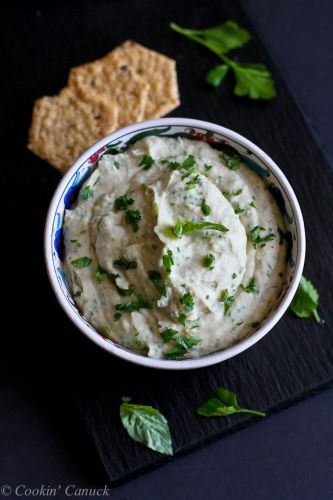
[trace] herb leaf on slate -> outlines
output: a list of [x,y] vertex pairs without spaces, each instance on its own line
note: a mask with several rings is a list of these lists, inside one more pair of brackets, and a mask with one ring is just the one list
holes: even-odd
[[254,410],[246,409],[240,407],[238,403],[236,394],[224,388],[220,387],[216,389],[216,398],[210,399],[199,407],[198,407],[196,411],[199,415],[207,417],[218,416],[226,416],[231,415],[237,413],[246,413],[264,417],[266,416],[266,413]]
[[130,437],[136,441],[145,445],[149,448],[163,454],[173,455],[172,441],[169,426],[165,417],[157,410],[151,406],[139,405],[130,403],[130,398],[122,398],[123,402],[120,406],[120,417],[122,424],[128,433]]
[[319,323],[321,322],[317,309],[319,300],[319,294],[311,282],[302,276],[297,290],[294,298],[291,304],[290,308],[298,317],[303,318],[307,318],[313,315],[316,321]]

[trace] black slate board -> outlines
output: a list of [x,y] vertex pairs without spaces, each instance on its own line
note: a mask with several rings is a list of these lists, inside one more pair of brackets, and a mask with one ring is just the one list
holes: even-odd
[[[26,318],[36,320],[33,335],[20,335],[17,351],[17,336],[7,335],[3,340],[4,364],[8,363],[15,351],[15,377],[23,379],[29,373],[29,385],[36,379],[44,405],[63,406],[66,414],[71,398],[92,438],[110,480],[114,483],[165,462],[167,458],[145,449],[130,440],[121,426],[118,415],[119,402],[121,395],[131,395],[134,401],[158,407],[169,419],[176,455],[185,453],[209,441],[254,422],[255,418],[241,416],[219,419],[199,419],[193,410],[213,393],[215,386],[222,385],[238,393],[242,404],[270,412],[275,411],[333,382],[333,338],[330,325],[333,283],[332,240],[333,190],[332,173],[307,127],[288,90],[257,38],[240,52],[242,60],[265,62],[273,72],[279,95],[272,103],[254,102],[233,97],[230,79],[217,92],[204,84],[203,74],[218,61],[211,53],[167,29],[170,20],[192,27],[211,26],[230,17],[254,33],[238,2],[170,2],[163,4],[150,0],[140,1],[111,1],[94,4],[79,2],[64,3],[63,10],[51,6],[43,10],[42,16],[28,8],[15,22],[17,37],[12,36],[9,21],[2,34],[7,82],[2,94],[3,114],[9,118],[2,138],[6,153],[2,157],[11,190],[4,192],[10,216],[5,221],[10,239],[10,262],[19,262],[23,255],[27,264],[23,289],[32,283],[37,292],[25,294],[18,325]],[[182,105],[173,115],[197,118],[222,124],[248,137],[265,150],[281,167],[294,187],[303,211],[307,234],[307,252],[305,274],[315,282],[321,294],[320,312],[327,322],[321,327],[311,320],[299,320],[290,314],[285,316],[269,335],[249,350],[235,358],[216,366],[189,372],[162,372],[131,366],[101,351],[77,332],[59,308],[50,290],[42,263],[42,231],[47,205],[60,176],[24,149],[33,99],[45,94],[56,93],[65,84],[69,67],[100,56],[126,38],[131,38],[177,59]],[[13,269],[9,269],[13,292],[17,296]],[[19,230],[11,231],[14,220],[19,220]],[[25,219],[20,214],[23,203]]]

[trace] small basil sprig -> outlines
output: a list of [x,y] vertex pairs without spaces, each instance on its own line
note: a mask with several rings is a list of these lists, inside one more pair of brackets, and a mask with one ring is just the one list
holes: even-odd
[[220,387],[216,389],[216,398],[210,399],[199,407],[198,407],[196,411],[199,415],[207,417],[218,416],[228,416],[237,413],[246,413],[264,417],[266,416],[266,413],[255,410],[246,409],[240,407],[238,403],[236,394],[224,388]]
[[172,441],[169,427],[166,418],[157,410],[150,406],[134,404],[130,403],[131,398],[123,397],[120,407],[120,417],[122,424],[132,439],[147,446],[149,448],[163,454],[169,455],[173,455]]

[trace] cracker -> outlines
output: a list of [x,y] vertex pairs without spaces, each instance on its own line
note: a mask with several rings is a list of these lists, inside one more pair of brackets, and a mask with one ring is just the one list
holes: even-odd
[[116,103],[119,108],[118,122],[119,128],[142,120],[144,116],[144,111],[147,99],[149,85],[146,81],[125,65],[118,65],[118,57],[114,57],[111,52],[108,56],[94,62],[86,64],[72,69],[69,76],[68,85],[76,89],[79,95],[83,98],[89,98],[102,95],[108,98],[112,104]]
[[180,103],[176,69],[176,61],[157,52],[146,48],[132,41],[126,41],[106,56],[105,59],[113,59],[117,58],[119,67],[125,67],[129,68],[144,79],[150,86],[144,113],[144,119],[149,119],[158,118],[168,113],[177,107]]
[[117,125],[118,109],[116,105],[110,107],[110,102],[102,97],[98,97],[82,100],[73,89],[65,88],[57,96],[40,98],[35,102],[31,127],[29,133],[29,141],[28,148],[41,158],[47,161],[61,171],[65,172],[77,157],[96,141],[116,129]]

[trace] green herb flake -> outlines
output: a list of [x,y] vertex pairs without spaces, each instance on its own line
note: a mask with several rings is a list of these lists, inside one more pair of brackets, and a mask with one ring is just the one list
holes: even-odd
[[275,235],[272,233],[270,233],[263,237],[260,236],[260,232],[266,230],[266,228],[262,226],[255,226],[255,227],[251,229],[250,233],[252,242],[253,242],[253,248],[256,249],[258,244],[264,244],[274,239]]
[[145,154],[143,158],[139,164],[139,166],[143,166],[144,171],[145,170],[149,170],[155,162],[155,161],[149,154]]
[[239,286],[247,293],[254,293],[258,292],[257,287],[256,289],[255,276],[251,277],[246,287],[242,284]]
[[161,332],[161,336],[164,342],[167,343],[173,340],[173,337],[179,333],[177,330],[171,329],[169,328]]
[[210,399],[198,408],[197,408],[196,412],[201,416],[207,417],[211,417],[216,416],[216,417],[227,416],[237,413],[246,413],[263,417],[265,417],[266,413],[260,411],[241,408],[238,403],[236,394],[224,388],[220,387],[216,389],[216,395],[217,397]]
[[116,169],[119,170],[120,166],[120,165],[119,161],[115,160],[113,164]]
[[216,230],[222,232],[226,232],[229,230],[224,225],[211,222],[207,221],[196,221],[184,220],[182,221],[177,218],[175,226],[166,227],[165,235],[174,239],[178,239],[188,234],[198,231],[206,229]]
[[148,271],[148,276],[152,283],[156,289],[163,297],[167,297],[167,290],[171,285],[163,279],[161,275],[158,271],[157,271],[152,270]]
[[228,191],[222,191],[223,196],[228,199],[230,196],[230,192]]
[[165,355],[166,359],[176,359],[184,357],[184,355],[188,353],[189,349],[195,346],[202,340],[198,338],[193,336],[188,335],[188,336],[181,337],[176,339],[173,339],[173,341],[176,345],[176,347],[168,351]]
[[233,192],[232,193],[233,196],[239,196],[243,191],[243,189],[241,188]]
[[163,255],[162,259],[163,263],[163,267],[167,275],[170,275],[171,273],[171,268],[174,264],[173,256],[173,252],[169,249],[167,250],[167,254]]
[[245,209],[243,209],[238,205],[240,204],[237,204],[234,210],[235,214],[241,214],[245,212]]
[[78,291],[79,292],[76,292],[73,296],[76,298],[81,296],[82,292]]
[[79,269],[87,267],[91,264],[92,260],[91,258],[85,256],[71,261],[71,263],[75,268]]
[[132,205],[134,203],[134,199],[130,198],[128,198],[126,194],[124,194],[116,199],[114,204],[115,210],[127,210],[128,206]]
[[133,343],[133,346],[137,348],[141,347],[141,341],[139,339],[135,339]]
[[173,171],[179,169],[181,166],[181,164],[177,162],[173,161],[169,161],[167,164],[167,168],[171,171]]
[[153,450],[166,455],[173,455],[172,440],[170,430],[166,418],[157,410],[150,406],[139,405],[130,403],[130,398],[122,398],[122,403],[120,406],[120,418],[123,426],[131,438]]
[[230,148],[231,149],[226,149],[225,151],[221,152],[220,157],[221,159],[229,169],[234,171],[239,169],[240,167],[240,157],[237,152]]
[[201,182],[200,175],[196,175],[196,176],[187,182],[186,181],[186,185],[185,190],[187,191],[195,188],[201,185]]
[[184,308],[185,313],[187,313],[193,310],[194,308],[194,303],[192,295],[188,292],[187,292],[181,297],[180,301]]
[[91,186],[87,186],[82,190],[81,197],[84,201],[88,201],[89,198],[93,196],[93,192],[90,187]]
[[251,325],[252,328],[258,328],[260,326],[260,322],[252,322]]
[[88,231],[84,230],[80,230],[79,234],[81,235],[86,233]]
[[186,326],[185,325],[187,319],[187,315],[185,313],[181,313],[178,317],[178,321],[182,326]]
[[126,270],[136,269],[137,267],[137,263],[134,259],[133,261],[129,260],[122,256],[121,256],[113,262],[115,266]]
[[204,200],[201,205],[201,209],[203,214],[206,216],[210,215],[212,211],[211,207],[207,204],[206,203]]
[[116,322],[120,320],[122,316],[123,315],[119,312],[118,312],[114,314],[113,321]]
[[235,279],[237,277],[237,273],[234,272],[232,275],[232,279]]
[[319,293],[310,281],[303,276],[302,276],[297,290],[294,298],[291,304],[290,308],[298,317],[303,318],[307,318],[313,316],[318,323],[322,323],[317,310],[319,299]]
[[195,160],[193,155],[189,155],[185,160],[182,165],[182,168],[186,170],[187,170],[191,169],[194,165],[195,164]]
[[215,257],[212,253],[208,253],[203,259],[203,267],[208,268],[206,269],[212,270],[214,269]]
[[142,218],[141,214],[139,210],[126,210],[125,219],[128,224],[131,224],[134,231],[135,232],[137,232],[139,228],[139,222]]
[[221,292],[219,300],[224,303],[224,314],[226,315],[229,310],[231,306],[234,301],[234,296],[230,295],[227,289],[225,289]]
[[256,205],[255,200],[253,200],[249,203],[249,207],[250,206],[253,208],[257,208]]
[[205,164],[204,167],[205,171],[208,172],[212,169],[212,165]]
[[133,301],[126,303],[116,304],[116,306],[115,307],[117,311],[121,311],[132,312],[137,311],[141,309],[150,309],[152,308],[152,304],[141,295],[139,295],[137,301]]
[[106,337],[110,338],[111,334],[110,328],[108,326],[104,326],[101,330],[101,333],[105,335]]

